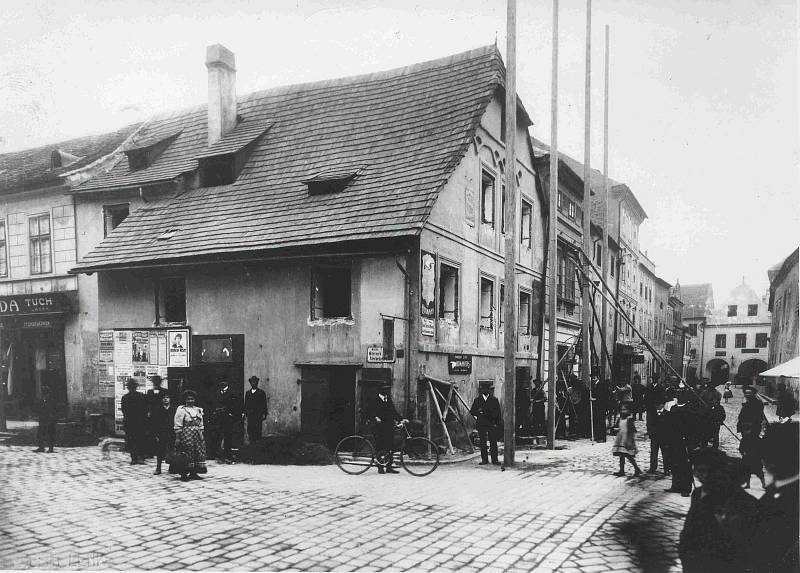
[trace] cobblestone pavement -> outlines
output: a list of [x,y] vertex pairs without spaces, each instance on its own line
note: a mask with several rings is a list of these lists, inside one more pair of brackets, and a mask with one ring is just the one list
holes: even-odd
[[[169,475],[152,476],[153,466],[129,466],[123,453],[112,453],[110,460],[102,460],[98,448],[60,449],[54,454],[34,454],[30,448],[0,446],[0,568],[91,569],[375,571],[380,570],[537,571],[680,571],[675,544],[690,500],[662,491],[670,483],[659,475],[627,480],[610,475],[618,467],[608,444],[573,443],[566,450],[518,452],[518,465],[503,472],[495,466],[477,466],[475,461],[441,467],[430,476],[379,475],[373,470],[361,476],[344,475],[337,467],[294,467],[211,464],[204,480],[184,483]],[[639,461],[648,459],[648,445],[641,434]],[[728,415],[734,417],[741,397],[737,396]]]

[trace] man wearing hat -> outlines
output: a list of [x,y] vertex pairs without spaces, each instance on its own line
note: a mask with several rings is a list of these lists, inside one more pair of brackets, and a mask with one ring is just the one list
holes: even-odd
[[245,393],[244,406],[244,412],[247,418],[247,432],[249,440],[251,444],[260,440],[262,436],[262,425],[267,415],[267,400],[265,392],[258,388],[259,380],[258,376],[252,376],[248,379],[251,389]]
[[399,473],[393,467],[394,443],[394,433],[395,423],[402,420],[392,401],[391,392],[392,384],[388,381],[383,381],[379,388],[371,409],[370,418],[376,424],[374,430],[376,445],[376,452],[379,458],[387,460],[385,470],[382,465],[378,464],[378,473],[394,474]]
[[128,391],[121,399],[121,410],[123,414],[123,426],[126,438],[127,449],[131,457],[131,465],[138,464],[144,464],[144,454],[143,450],[147,419],[147,404],[145,395],[137,391],[138,382],[131,378],[125,383]]
[[[233,433],[237,423],[241,423],[243,414],[239,395],[231,389],[226,380],[218,382],[218,390],[214,412],[214,423],[216,430],[211,450],[218,460],[228,463],[232,463],[232,449]],[[222,445],[222,455],[219,454]]]
[[494,386],[492,381],[480,381],[479,394],[473,402],[470,412],[476,419],[476,426],[479,436],[481,456],[480,466],[488,464],[487,438],[490,442],[490,449],[492,464],[499,465],[498,455],[497,436],[499,432],[501,419],[501,411],[499,401],[492,393]]

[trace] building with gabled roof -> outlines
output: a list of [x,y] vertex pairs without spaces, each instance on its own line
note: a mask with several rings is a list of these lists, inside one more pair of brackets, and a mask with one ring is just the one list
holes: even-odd
[[[235,390],[243,391],[245,378],[255,374],[264,382],[270,403],[267,431],[299,432],[308,439],[332,445],[358,428],[371,391],[383,380],[393,383],[395,400],[403,414],[424,419],[433,435],[441,431],[431,393],[418,392],[418,377],[455,382],[467,400],[475,395],[479,378],[496,381],[498,394],[503,386],[504,215],[504,66],[496,47],[491,46],[387,72],[278,88],[236,97],[234,55],[218,45],[208,51],[210,104],[148,121],[126,152],[127,161],[75,189],[76,201],[91,206],[101,196],[137,192],[146,202],[73,268],[73,274],[98,274],[101,336],[113,336],[115,350],[138,340],[154,340],[148,360],[116,353],[111,367],[123,377],[142,378],[164,366],[171,392],[193,387],[207,407],[214,407],[216,381],[224,377]],[[523,388],[536,369],[540,323],[538,310],[542,292],[542,200],[536,187],[527,130],[530,120],[520,102],[516,129],[519,243],[517,258],[519,333],[517,381]],[[165,344],[166,360],[151,351],[178,332],[191,339],[185,355]]]
[[[25,419],[35,416],[35,408],[45,386],[50,388],[57,402],[68,408],[60,413],[75,417],[83,416],[89,403],[101,403],[96,363],[97,349],[97,311],[96,278],[68,274],[84,250],[93,246],[102,238],[104,221],[101,204],[92,223],[77,225],[76,206],[70,192],[73,187],[113,167],[120,159],[120,148],[136,134],[141,124],[133,124],[108,133],[77,138],[25,150],[0,154],[0,355],[2,359],[0,401],[5,398],[0,418]],[[107,405],[113,403],[113,387]],[[125,216],[118,212],[115,223]]]

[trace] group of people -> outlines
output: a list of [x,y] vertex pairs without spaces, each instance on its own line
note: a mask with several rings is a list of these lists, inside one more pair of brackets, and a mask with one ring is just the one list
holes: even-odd
[[153,387],[143,394],[137,391],[138,382],[131,378],[127,383],[128,392],[122,397],[121,406],[127,449],[131,458],[131,465],[144,464],[145,457],[156,457],[155,475],[162,474],[162,465],[165,460],[169,462],[169,474],[180,474],[182,480],[201,479],[199,474],[207,473],[206,461],[208,453],[224,463],[233,463],[233,442],[237,427],[246,419],[248,436],[251,443],[261,439],[263,423],[267,415],[267,401],[265,392],[258,387],[259,378],[253,375],[249,380],[251,388],[245,395],[244,405],[240,395],[231,389],[226,381],[220,381],[214,397],[206,411],[197,405],[198,396],[194,390],[185,390],[181,395],[181,404],[174,407],[172,395],[162,387],[162,379],[158,376],[152,376]]

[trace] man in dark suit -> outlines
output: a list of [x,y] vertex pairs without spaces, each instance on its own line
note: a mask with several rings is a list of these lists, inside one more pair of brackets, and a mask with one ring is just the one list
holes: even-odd
[[698,424],[695,412],[688,403],[690,390],[683,390],[678,393],[677,403],[671,407],[665,421],[663,440],[666,445],[666,450],[672,476],[672,486],[665,491],[672,493],[678,493],[687,498],[691,495],[693,482],[692,469],[689,454],[698,444],[697,435],[697,428]]
[[227,464],[233,463],[232,456],[232,448],[233,434],[236,424],[241,423],[243,414],[240,396],[229,387],[227,381],[223,380],[218,383],[219,390],[214,410],[214,418],[217,429],[215,433],[212,451],[218,457],[222,446],[222,456],[217,459]]
[[[479,436],[481,456],[480,466],[488,464],[490,452],[493,465],[500,465],[498,455],[497,436],[501,429],[501,411],[499,401],[491,394],[494,387],[492,381],[481,381],[478,395],[473,402],[470,412],[476,419],[476,427]],[[491,444],[487,453],[487,438]]]
[[251,389],[245,393],[244,406],[244,412],[247,418],[247,432],[249,440],[251,444],[260,440],[262,436],[262,425],[267,415],[267,400],[265,392],[258,388],[259,380],[258,376],[252,376],[248,379]]
[[39,403],[39,422],[37,435],[38,441],[38,448],[34,451],[38,453],[45,451],[45,444],[48,448],[47,453],[53,453],[56,429],[57,415],[57,405],[53,397],[49,386],[42,386],[42,397]]
[[376,450],[379,460],[386,460],[385,469],[383,465],[378,464],[378,473],[394,474],[399,473],[393,467],[394,441],[394,432],[395,424],[403,420],[397,411],[392,401],[391,394],[391,382],[382,382],[371,408],[369,418],[375,425],[374,430],[376,445]]
[[155,451],[157,462],[156,469],[153,475],[160,475],[162,472],[162,464],[168,453],[174,444],[174,421],[176,408],[172,407],[170,395],[165,392],[160,392],[161,400],[159,404],[150,410],[150,426],[155,446]]

